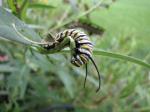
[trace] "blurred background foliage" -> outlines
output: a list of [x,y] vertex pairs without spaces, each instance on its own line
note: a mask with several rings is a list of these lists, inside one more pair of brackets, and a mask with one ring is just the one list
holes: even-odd
[[[83,87],[84,75],[85,77],[84,67],[78,68],[75,67],[70,64],[70,54],[60,54],[42,55],[28,49],[23,45],[4,40],[0,40],[0,112],[38,112],[67,112],[64,110],[79,112],[136,112],[150,112],[150,73],[148,69],[132,63],[124,61],[119,61],[111,58],[99,56],[94,56],[99,69],[102,75],[102,81],[101,90],[97,93],[95,93],[96,87],[98,86],[98,82],[95,69],[93,68],[92,64],[89,64],[88,77],[85,90]],[[133,56],[141,59],[149,63],[150,63],[150,28],[149,30],[150,22],[150,0],[105,0],[97,9],[86,15],[68,23],[66,22],[69,21],[93,7],[100,1],[98,0],[21,0],[6,0],[1,1],[1,5],[25,22],[31,28],[38,32],[43,39],[49,31],[54,35],[58,32],[67,28],[78,27],[88,33],[96,48]],[[34,39],[40,40],[35,37]]]

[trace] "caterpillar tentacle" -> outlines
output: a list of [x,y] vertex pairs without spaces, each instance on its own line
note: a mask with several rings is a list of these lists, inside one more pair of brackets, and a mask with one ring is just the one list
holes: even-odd
[[88,68],[87,69],[88,65],[86,63],[85,65],[86,73],[84,83],[84,89],[85,87],[87,76],[87,74],[88,70],[87,72]]
[[89,57],[95,67],[98,74],[99,82],[99,86],[96,91],[97,93],[100,89],[101,81],[101,76],[97,67],[97,66],[94,61],[92,57]]

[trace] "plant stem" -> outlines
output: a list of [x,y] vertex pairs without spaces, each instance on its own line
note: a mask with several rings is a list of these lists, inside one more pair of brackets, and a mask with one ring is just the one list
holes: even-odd
[[23,10],[26,5],[26,4],[28,1],[29,0],[24,0],[20,8],[20,12],[21,14]]
[[150,64],[147,63],[137,58],[125,55],[120,54],[118,53],[114,53],[106,51],[98,50],[96,50],[92,52],[96,55],[100,55],[109,57],[119,59],[128,61],[141,65],[146,67],[150,69]]
[[[136,64],[141,65],[150,69],[150,64],[147,63],[137,58],[125,55],[120,54],[118,53],[114,53],[106,51],[100,50],[94,50],[93,53],[95,55],[99,55],[106,56],[112,58],[114,58],[127,61],[132,62]],[[63,50],[59,52],[63,53],[68,53],[71,51],[67,50]]]
[[[94,50],[93,51],[94,56],[95,55],[99,55],[106,56],[112,58],[114,58],[127,61],[140,65],[146,67],[150,69],[150,64],[141,60],[137,58],[121,54],[117,53],[110,52],[102,50],[96,50],[98,49]],[[63,50],[59,51],[61,50],[57,51],[53,50],[51,52],[43,49],[41,48],[33,47],[32,45],[31,49],[42,54],[47,54],[62,53],[70,53],[70,50]]]
[[13,1],[13,2],[16,9],[16,13],[19,17],[20,19],[20,15],[19,12],[20,14],[20,9],[18,5],[18,1],[16,0]]

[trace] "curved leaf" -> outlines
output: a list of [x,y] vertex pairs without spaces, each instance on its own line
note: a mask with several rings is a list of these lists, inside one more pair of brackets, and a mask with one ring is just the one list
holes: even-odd
[[27,41],[19,36],[18,35],[13,28],[10,27],[5,25],[1,25],[0,28],[0,35],[1,37],[9,40],[14,41],[25,44],[30,45],[31,45],[31,42]]
[[14,29],[13,25],[13,23],[18,31],[19,32],[26,37],[28,37],[33,40],[40,41],[40,38],[42,38],[31,29],[23,22],[16,17],[5,9],[1,7],[0,8],[0,36],[4,38],[18,42],[25,44],[31,44],[30,40],[29,42],[23,38],[20,37]]

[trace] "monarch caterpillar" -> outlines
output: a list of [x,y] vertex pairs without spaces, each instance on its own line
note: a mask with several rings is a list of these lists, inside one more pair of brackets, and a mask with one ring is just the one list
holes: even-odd
[[[99,91],[101,82],[100,80],[101,80],[100,74],[96,64],[95,63],[95,62],[92,57],[93,44],[91,42],[89,38],[85,33],[75,29],[69,29],[67,30],[66,30],[57,34],[55,40],[54,38],[54,42],[52,44],[48,44],[43,46],[46,50],[53,50],[55,49],[59,51],[60,50],[61,50],[66,47],[70,47],[71,51],[71,62],[74,66],[79,67],[83,65],[85,65],[86,69],[86,74],[84,84],[84,88],[85,86],[87,75],[87,68],[88,70],[87,65],[87,64],[90,59],[93,64],[98,74],[99,82],[99,86],[96,91],[97,92]],[[52,37],[49,33],[48,37]]]
[[[24,41],[27,41],[29,45],[35,45],[37,48],[37,45],[40,45],[45,49],[52,53],[58,52],[64,48],[69,46],[71,50],[71,63],[76,66],[79,67],[85,64],[86,68],[86,75],[84,83],[84,88],[87,76],[87,64],[90,59],[91,61],[96,69],[96,70],[98,74],[99,82],[99,86],[97,90],[95,91],[98,92],[100,90],[101,80],[100,74],[96,64],[92,57],[92,55],[93,45],[89,39],[89,38],[85,33],[75,29],[69,29],[59,33],[56,35],[56,39],[50,34],[47,35],[47,39],[46,37],[40,44],[40,42],[36,42],[29,39],[25,36],[20,33],[17,29],[15,24],[12,24],[12,26],[16,32],[16,33],[22,37]],[[20,41],[21,42],[25,44],[24,42]]]

